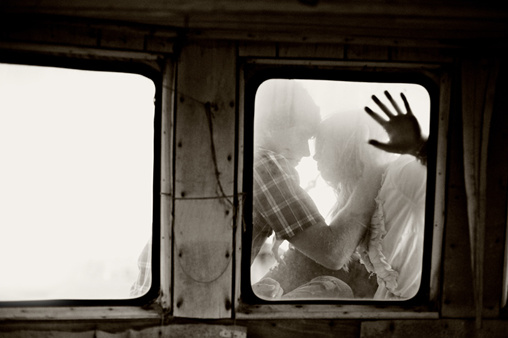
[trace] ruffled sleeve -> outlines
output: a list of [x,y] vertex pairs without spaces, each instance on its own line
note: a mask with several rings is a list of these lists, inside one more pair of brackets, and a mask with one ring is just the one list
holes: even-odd
[[372,273],[376,274],[379,287],[374,298],[379,299],[405,299],[413,297],[419,289],[422,265],[426,180],[426,168],[410,156],[401,156],[388,167],[382,178],[382,184],[376,199],[376,208],[371,220],[371,226],[368,239],[359,247],[358,251],[367,270]]

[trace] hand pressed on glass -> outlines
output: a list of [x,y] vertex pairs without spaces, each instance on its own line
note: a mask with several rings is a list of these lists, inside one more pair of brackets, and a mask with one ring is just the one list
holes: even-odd
[[392,105],[395,111],[391,110],[374,95],[371,97],[377,105],[385,114],[388,119],[385,119],[368,107],[365,107],[365,111],[377,122],[385,129],[389,137],[389,141],[385,143],[380,142],[376,140],[369,140],[369,144],[387,152],[403,154],[409,154],[417,157],[422,160],[424,155],[427,140],[422,135],[420,126],[405,96],[402,92],[401,97],[405,105],[406,113],[403,112],[388,91],[384,91],[385,95]]

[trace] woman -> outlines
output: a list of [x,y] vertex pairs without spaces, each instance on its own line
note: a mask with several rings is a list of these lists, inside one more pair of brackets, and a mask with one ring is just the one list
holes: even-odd
[[[367,113],[387,131],[390,137],[389,143],[372,141],[368,143],[377,147],[367,146],[367,138],[376,137],[371,134],[377,130],[371,126],[367,128],[356,128],[357,121],[344,123],[344,113],[333,116],[323,123],[316,138],[316,160],[322,176],[337,192],[337,213],[340,211],[358,180],[369,166],[384,166],[385,170],[380,179],[376,199],[376,208],[372,216],[369,230],[357,250],[368,271],[376,275],[378,284],[373,299],[407,299],[415,296],[419,288],[422,268],[426,182],[426,172],[424,150],[426,142],[422,136],[418,125],[404,96],[402,96],[407,112],[403,114],[389,94],[385,93],[397,112],[392,112],[374,96],[374,101],[389,119],[385,120],[368,108]],[[402,155],[388,163],[387,151],[410,155]]]
[[372,145],[387,152],[405,154],[389,165],[384,175],[381,188],[376,199],[377,206],[371,221],[371,234],[367,243],[359,248],[364,262],[369,271],[376,273],[379,286],[374,296],[375,299],[407,299],[415,296],[418,291],[421,279],[425,217],[427,142],[426,138],[422,136],[419,124],[412,112],[407,100],[403,94],[400,94],[406,109],[406,113],[402,112],[389,93],[384,92],[396,112],[390,110],[373,95],[373,100],[386,115],[387,121],[366,106],[365,111],[388,132],[389,142],[385,144],[375,140],[368,141]]

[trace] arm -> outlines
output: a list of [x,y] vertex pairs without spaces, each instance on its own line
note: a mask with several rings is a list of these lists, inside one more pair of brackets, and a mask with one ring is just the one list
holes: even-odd
[[[374,199],[379,189],[382,172],[382,168],[366,171],[357,186],[348,203],[328,227],[309,195],[299,186],[296,171],[291,174],[291,170],[283,161],[266,157],[265,159],[257,158],[254,173],[254,209],[260,224],[269,224],[279,239],[286,239],[297,249],[311,259],[327,268],[336,270],[341,268],[350,258],[366,230],[365,224],[369,224],[375,205]],[[259,232],[255,223],[253,237]]]
[[403,113],[396,102],[392,98],[388,91],[384,91],[386,96],[394,108],[395,112],[393,112],[384,105],[376,96],[372,96],[373,100],[377,105],[385,114],[388,119],[384,119],[368,107],[365,107],[365,111],[377,122],[385,129],[389,137],[389,143],[384,143],[374,140],[369,140],[370,144],[382,150],[393,153],[408,154],[415,156],[421,163],[426,164],[427,156],[427,139],[423,137],[418,121],[413,114],[409,104],[405,96],[401,92],[401,97],[404,103],[407,113]]
[[329,269],[336,270],[340,269],[348,262],[366,231],[375,207],[375,198],[379,190],[383,169],[381,168],[373,168],[364,174],[346,205],[331,222],[329,227],[324,223],[315,225],[289,239],[289,242],[294,245],[297,249],[310,258]]

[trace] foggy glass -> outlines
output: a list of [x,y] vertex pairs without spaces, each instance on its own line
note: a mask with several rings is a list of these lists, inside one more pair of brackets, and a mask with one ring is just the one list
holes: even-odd
[[[254,113],[254,153],[260,148],[273,147],[276,153],[285,152],[277,145],[262,143],[271,127],[269,123],[278,124],[274,129],[283,134],[284,128],[292,122],[279,122],[274,116],[280,114],[284,120],[288,110],[301,106],[302,94],[294,89],[295,82],[305,90],[319,108],[321,120],[331,124],[339,122],[344,126],[336,128],[337,141],[322,142],[322,151],[325,158],[319,166],[322,172],[318,171],[318,164],[313,157],[316,155],[316,135],[312,135],[308,141],[310,154],[296,161],[288,161],[289,166],[294,166],[298,174],[300,187],[310,196],[322,216],[328,225],[334,215],[347,200],[346,187],[354,186],[354,182],[340,182],[348,180],[351,173],[359,170],[346,152],[354,152],[359,153],[370,152],[385,161],[387,168],[393,166],[407,157],[386,153],[367,144],[367,139],[375,139],[383,142],[388,140],[387,133],[364,112],[365,105],[383,115],[379,108],[373,102],[371,96],[375,95],[391,108],[383,92],[388,90],[404,111],[404,106],[399,93],[406,96],[417,119],[424,135],[428,136],[430,119],[430,96],[422,85],[406,83],[381,83],[317,80],[291,80],[271,79],[261,84],[256,95],[256,109]],[[342,269],[337,271],[329,270],[308,258],[297,250],[286,240],[278,240],[272,232],[270,236],[257,234],[254,226],[253,233],[253,251],[251,259],[251,282],[254,293],[260,298],[269,300],[302,299],[316,299],[322,296],[314,296],[314,291],[334,284],[326,278],[333,276],[345,282],[352,287],[354,299],[372,299],[383,300],[394,299],[380,293],[377,276],[366,270],[363,260],[355,253],[354,258],[348,267],[349,271]],[[387,258],[395,270],[410,263],[418,268],[402,278],[413,278],[412,284],[418,286],[412,291],[404,290],[404,297],[395,297],[395,299],[409,299],[416,294],[421,276],[421,266],[423,255],[423,235],[425,190],[419,192],[418,219],[414,223],[421,227],[418,231],[419,237],[413,244],[401,243],[399,249],[406,250],[406,255],[411,257],[412,262],[401,262],[401,255]],[[406,209],[406,205],[390,206],[390,204],[402,202],[384,201],[387,209]],[[259,237],[266,238],[261,246],[257,256],[254,247]],[[259,109],[271,109],[269,115],[271,120],[267,122]],[[368,131],[365,137],[350,136],[367,127]],[[409,232],[410,225],[399,224],[400,232]],[[411,217],[406,215],[388,215],[392,221],[400,217]],[[269,90],[263,90],[263,86],[271,82],[274,87]],[[426,177],[426,167],[421,168],[418,175]],[[359,161],[369,161],[369,155],[362,155]],[[324,176],[334,176],[332,187],[329,177]],[[325,298],[335,299],[335,296],[329,294]],[[256,223],[256,210],[252,216]],[[254,156],[254,166],[256,166],[256,156]],[[332,163],[340,160],[340,165]],[[398,251],[395,245],[392,251]],[[254,195],[253,200],[255,205],[256,199]],[[326,173],[326,167],[331,168]]]

